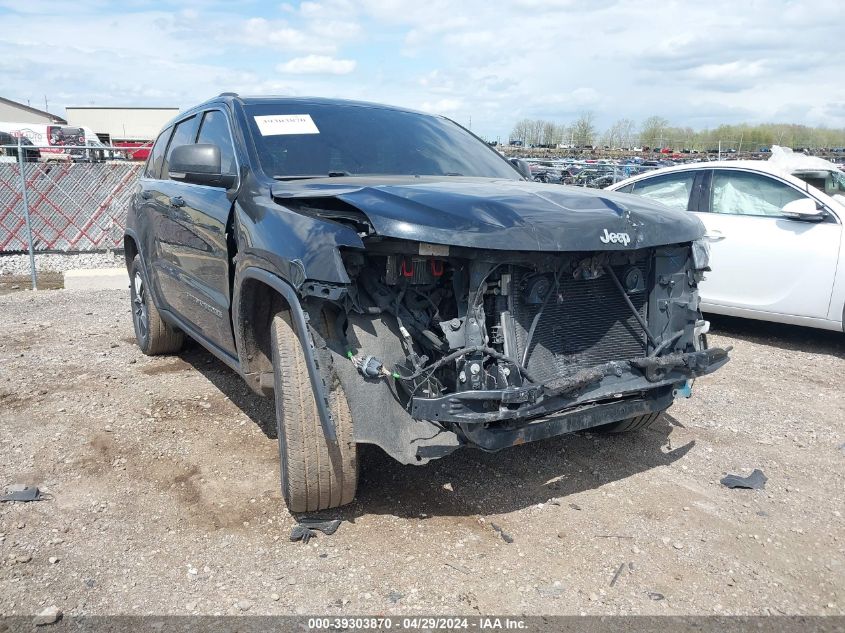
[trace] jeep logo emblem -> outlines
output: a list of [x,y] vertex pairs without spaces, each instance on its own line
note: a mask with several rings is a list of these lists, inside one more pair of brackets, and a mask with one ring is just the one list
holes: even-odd
[[621,244],[626,246],[631,242],[629,234],[625,232],[611,233],[606,229],[604,229],[604,234],[600,238],[601,241],[606,244],[611,243],[617,244]]

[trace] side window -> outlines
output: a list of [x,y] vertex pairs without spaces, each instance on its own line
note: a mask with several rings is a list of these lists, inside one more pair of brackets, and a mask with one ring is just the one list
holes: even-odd
[[632,184],[627,185],[616,190],[616,192],[621,193],[625,193],[627,194],[632,193],[634,187],[634,183],[630,183]]
[[688,210],[691,192],[696,175],[696,171],[686,171],[651,177],[634,183],[633,193],[661,203],[673,209],[684,211]]
[[160,177],[162,164],[165,151],[172,129],[168,127],[159,135],[148,157],[145,173],[145,177],[158,179]]
[[170,157],[174,148],[182,145],[193,144],[196,133],[197,116],[193,116],[177,124],[174,129],[173,135],[168,146],[161,174],[161,179],[168,179]]
[[780,181],[765,175],[740,171],[716,170],[713,175],[710,197],[710,212],[722,214],[765,216],[780,216],[782,207],[790,202],[806,197],[800,191]]
[[212,110],[204,114],[200,128],[197,143],[209,143],[217,145],[220,149],[221,155],[221,173],[225,175],[236,174],[236,168],[233,145],[225,114],[218,110]]

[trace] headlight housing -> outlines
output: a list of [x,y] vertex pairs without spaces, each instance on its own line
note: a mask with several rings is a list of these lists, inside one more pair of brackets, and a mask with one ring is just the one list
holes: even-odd
[[700,239],[692,242],[692,257],[694,269],[702,271],[710,271],[710,244],[704,239]]

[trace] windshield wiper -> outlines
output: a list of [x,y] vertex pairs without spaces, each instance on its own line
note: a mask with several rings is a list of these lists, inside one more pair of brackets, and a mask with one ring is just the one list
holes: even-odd
[[334,170],[322,175],[277,175],[273,176],[274,180],[284,181],[306,179],[315,179],[329,177],[348,177],[354,175],[349,172],[340,170],[334,171]]

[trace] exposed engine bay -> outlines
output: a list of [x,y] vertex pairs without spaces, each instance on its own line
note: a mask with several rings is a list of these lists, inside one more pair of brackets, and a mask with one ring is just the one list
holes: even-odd
[[[726,350],[705,349],[696,287],[703,274],[695,268],[690,244],[634,250],[570,253],[530,253],[490,251],[377,238],[368,242],[366,251],[344,250],[343,262],[352,284],[335,301],[333,350],[358,373],[354,384],[348,370],[340,375],[352,407],[361,382],[385,384],[390,392],[375,397],[391,397],[412,419],[429,421],[439,429],[455,433],[461,441],[492,451],[515,442],[511,437],[529,422],[574,407],[648,399],[659,392],[664,408],[671,402],[672,391],[705,370],[721,365],[727,358]],[[503,446],[477,435],[481,430],[502,432]],[[319,297],[319,287],[309,291]]]

